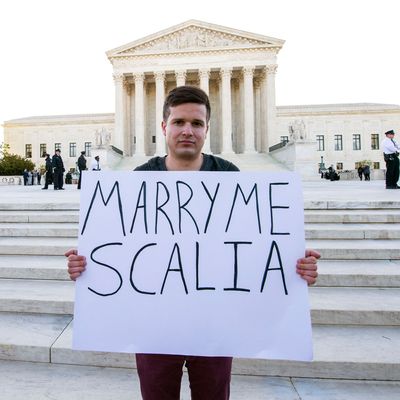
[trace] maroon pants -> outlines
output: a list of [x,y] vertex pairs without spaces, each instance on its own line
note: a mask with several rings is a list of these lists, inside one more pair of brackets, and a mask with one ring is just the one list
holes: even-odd
[[143,400],[180,400],[180,388],[184,365],[187,367],[190,385],[192,400],[229,400],[232,357],[211,357],[168,355],[146,354],[136,354],[136,360],[141,389]]

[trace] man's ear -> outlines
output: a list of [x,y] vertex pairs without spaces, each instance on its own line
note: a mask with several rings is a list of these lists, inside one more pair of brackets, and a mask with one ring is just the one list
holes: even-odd
[[161,124],[162,131],[164,136],[166,136],[166,125],[165,121],[162,121]]
[[208,123],[206,129],[204,139],[206,139],[209,131],[209,125]]

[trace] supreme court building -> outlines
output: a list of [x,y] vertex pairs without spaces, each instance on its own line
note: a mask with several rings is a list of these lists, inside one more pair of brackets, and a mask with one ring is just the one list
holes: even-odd
[[325,162],[343,169],[354,169],[356,160],[372,160],[374,168],[384,167],[379,143],[385,130],[394,129],[400,125],[400,106],[376,104],[350,104],[277,107],[275,99],[275,78],[278,64],[277,55],[284,44],[283,40],[198,21],[191,20],[111,50],[106,53],[113,67],[113,77],[115,85],[115,114],[34,117],[5,121],[5,143],[9,144],[12,152],[31,158],[38,165],[43,164],[43,152],[53,153],[55,148],[61,148],[64,161],[68,168],[73,168],[81,150],[86,150],[88,157],[95,151],[107,150],[111,166],[112,153],[132,159],[165,154],[165,140],[161,132],[162,109],[165,96],[174,87],[185,84],[199,86],[209,94],[212,110],[210,127],[204,151],[222,155],[239,154],[247,155],[266,154],[277,144],[296,140],[295,126],[300,127],[300,138],[315,143],[310,158],[317,168],[321,156],[325,158]]

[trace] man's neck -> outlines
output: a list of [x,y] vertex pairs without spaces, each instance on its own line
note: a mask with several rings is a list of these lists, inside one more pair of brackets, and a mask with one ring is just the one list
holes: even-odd
[[200,154],[197,158],[193,159],[179,159],[175,158],[168,154],[165,161],[166,165],[166,169],[169,171],[196,171],[200,170],[203,162],[203,154]]

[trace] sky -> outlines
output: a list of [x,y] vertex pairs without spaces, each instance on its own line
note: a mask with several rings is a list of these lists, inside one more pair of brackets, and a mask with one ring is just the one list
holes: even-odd
[[[104,52],[191,19],[194,19],[284,40],[285,44],[278,55],[278,71],[276,77],[276,105],[326,104],[367,102],[373,103],[400,104],[400,29],[398,0],[248,0],[244,1],[208,0],[193,2],[178,0],[161,1],[115,0],[1,0],[0,5],[0,52],[0,123],[12,119],[33,116],[114,112],[114,85],[112,77],[112,67]],[[0,143],[3,137],[0,129]]]

